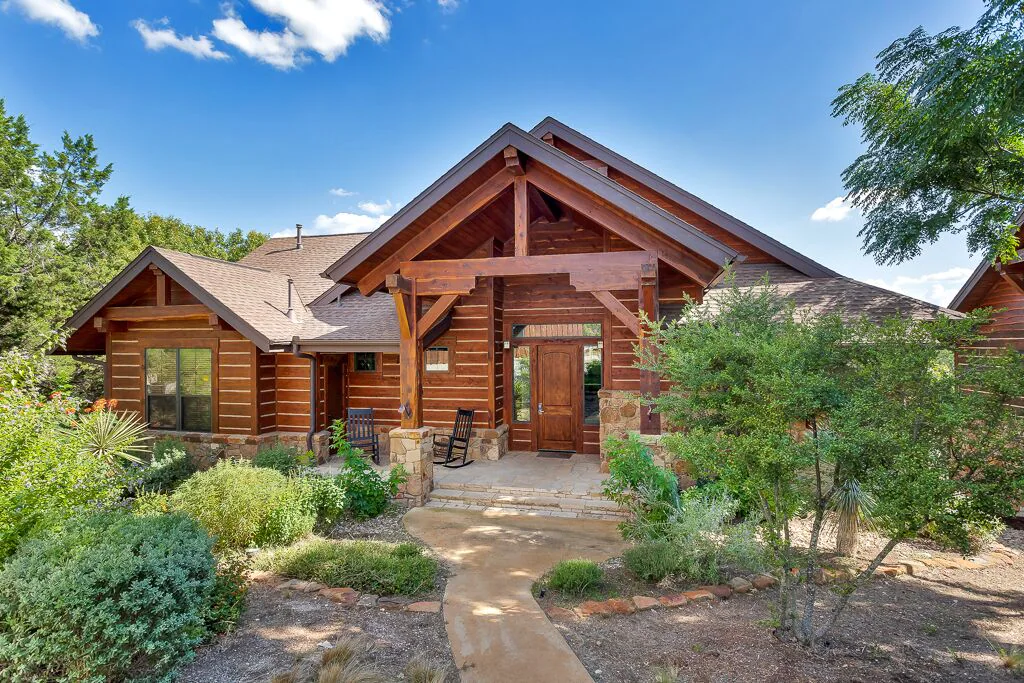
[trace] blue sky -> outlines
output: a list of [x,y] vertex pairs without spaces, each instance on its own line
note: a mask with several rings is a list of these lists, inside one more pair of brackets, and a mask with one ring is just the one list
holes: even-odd
[[94,134],[103,161],[115,164],[108,197],[127,194],[137,209],[175,215],[206,227],[283,231],[299,221],[314,231],[371,228],[434,180],[507,120],[528,128],[549,114],[841,273],[946,304],[975,263],[959,237],[945,238],[914,261],[895,268],[880,268],[860,252],[859,216],[834,205],[843,192],[839,173],[860,151],[859,130],[845,129],[828,114],[836,88],[873,67],[875,53],[920,24],[932,31],[973,23],[983,8],[976,0],[827,1],[714,3],[677,0],[605,3],[590,1],[492,0],[190,0],[6,0],[0,3],[0,93],[10,112],[25,113],[38,143],[52,148],[63,131]]

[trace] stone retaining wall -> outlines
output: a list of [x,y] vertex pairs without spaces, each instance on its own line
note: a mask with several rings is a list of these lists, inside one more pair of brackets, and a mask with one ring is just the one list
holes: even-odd
[[[206,469],[214,465],[218,459],[252,459],[261,448],[268,447],[278,442],[297,448],[301,453],[306,451],[306,433],[296,432],[271,432],[257,436],[156,430],[150,430],[146,433],[154,440],[171,439],[182,441],[199,469]],[[330,433],[325,430],[314,434],[313,449],[318,462],[324,462],[328,457],[329,451]]]

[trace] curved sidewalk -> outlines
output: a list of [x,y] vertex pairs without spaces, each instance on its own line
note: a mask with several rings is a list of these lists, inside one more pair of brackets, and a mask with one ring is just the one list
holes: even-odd
[[620,553],[625,546],[614,521],[532,516],[509,511],[479,512],[433,508],[414,508],[403,519],[409,532],[426,542],[451,563],[455,573],[448,581],[444,599],[444,617],[453,655],[463,683],[505,683],[519,680],[534,683],[592,683],[590,675],[531,596],[532,583],[559,560],[581,557],[601,561]]

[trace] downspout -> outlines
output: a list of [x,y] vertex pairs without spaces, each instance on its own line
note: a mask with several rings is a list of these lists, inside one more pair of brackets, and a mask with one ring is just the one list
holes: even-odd
[[299,338],[296,336],[292,338],[292,353],[295,357],[310,360],[310,427],[306,438],[307,451],[313,451],[313,437],[316,431],[317,407],[318,409],[317,396],[317,374],[318,367],[316,355],[300,352],[299,349]]

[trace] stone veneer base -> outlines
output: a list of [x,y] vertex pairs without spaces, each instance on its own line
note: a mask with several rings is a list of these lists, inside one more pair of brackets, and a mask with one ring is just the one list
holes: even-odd
[[[260,449],[278,442],[295,447],[303,453],[306,449],[306,432],[284,432],[278,431],[255,435],[241,435],[212,433],[151,430],[146,433],[155,441],[167,438],[182,441],[200,469],[211,467],[219,459],[252,459]],[[314,434],[313,449],[319,463],[325,462],[329,454],[330,432],[323,430]]]

